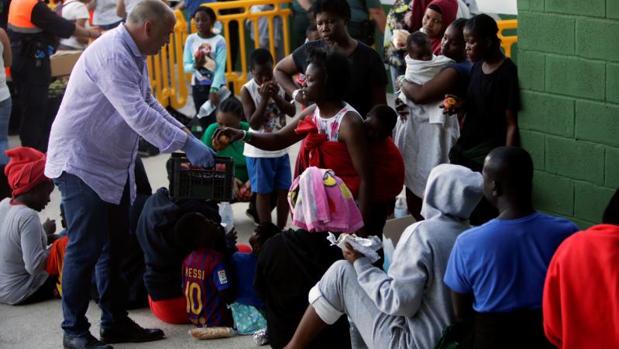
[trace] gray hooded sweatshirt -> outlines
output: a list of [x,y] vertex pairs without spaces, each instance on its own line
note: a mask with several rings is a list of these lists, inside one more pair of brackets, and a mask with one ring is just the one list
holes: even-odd
[[388,274],[372,265],[367,258],[359,258],[354,264],[359,284],[380,311],[385,314],[404,318],[406,325],[401,338],[392,338],[391,343],[384,343],[386,348],[404,345],[408,348],[433,348],[440,338],[443,331],[454,319],[449,289],[442,282],[450,253],[458,235],[469,228],[468,218],[482,197],[483,180],[481,175],[461,166],[444,164],[434,168],[429,177],[425,191],[422,214],[426,219],[410,226],[404,231],[395,250]]

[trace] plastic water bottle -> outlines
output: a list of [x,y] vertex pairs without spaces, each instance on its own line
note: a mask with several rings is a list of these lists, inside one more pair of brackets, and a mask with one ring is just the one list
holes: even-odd
[[394,217],[396,218],[400,218],[404,217],[408,215],[408,210],[406,202],[404,196],[398,196],[396,200],[394,211]]
[[384,254],[383,271],[388,272],[391,262],[392,258],[395,248],[392,240],[387,238],[383,235],[383,248]]
[[234,227],[233,212],[231,204],[228,202],[222,202],[218,204],[219,208],[219,214],[221,218],[221,224],[224,228],[226,233],[230,232]]

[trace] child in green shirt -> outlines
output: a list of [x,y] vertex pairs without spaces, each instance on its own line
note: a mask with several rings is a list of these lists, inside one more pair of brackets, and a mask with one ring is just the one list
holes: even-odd
[[[206,145],[217,151],[217,156],[228,157],[233,159],[235,168],[235,176],[236,177],[239,191],[243,187],[249,188],[247,167],[245,158],[243,154],[244,148],[244,143],[241,139],[229,144],[221,144],[215,140],[214,142],[213,137],[218,127],[227,127],[245,130],[249,130],[249,124],[241,119],[245,116],[241,102],[236,98],[232,96],[219,103],[216,118],[217,122],[210,125],[206,130],[202,138],[202,142]],[[247,201],[240,198],[236,198],[242,201]]]

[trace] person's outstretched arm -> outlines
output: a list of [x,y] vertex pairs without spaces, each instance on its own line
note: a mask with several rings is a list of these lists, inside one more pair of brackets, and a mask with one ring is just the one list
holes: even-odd
[[[145,98],[141,91],[144,77],[140,71],[135,67],[135,62],[123,60],[111,60],[103,62],[93,74],[92,78],[103,94],[112,105],[129,127],[163,152],[171,152],[182,148],[189,137],[185,130],[179,128],[180,123],[172,121],[167,117],[167,112],[163,113],[163,108],[152,107],[152,97]],[[109,69],[105,67],[114,67]]]
[[[295,130],[300,120],[314,111],[313,106],[298,114],[289,124],[288,124],[278,132],[270,133],[252,133],[249,139],[243,140],[247,143],[261,149],[270,151],[283,149],[290,146],[303,139],[306,135],[296,134]],[[214,137],[220,137],[223,135],[229,138],[229,144],[244,137],[245,133],[241,130],[229,128],[222,128],[217,131]]]

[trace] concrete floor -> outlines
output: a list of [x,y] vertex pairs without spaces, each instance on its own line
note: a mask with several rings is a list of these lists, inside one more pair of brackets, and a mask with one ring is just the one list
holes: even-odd
[[[62,348],[62,332],[60,326],[62,319],[61,305],[59,299],[42,303],[25,306],[13,307],[0,304],[0,349],[33,349]],[[130,316],[141,325],[147,327],[155,327],[163,329],[166,334],[166,339],[161,341],[141,344],[124,344],[114,345],[115,348],[138,348],[161,349],[203,348],[222,349],[227,348],[234,349],[257,348],[251,336],[244,336],[226,339],[207,341],[198,341],[189,336],[188,331],[191,325],[171,325],[163,323],[150,314],[148,308],[129,312]],[[153,190],[168,185],[165,168],[165,162],[169,155],[159,155],[144,159],[144,164]],[[239,203],[233,205],[235,227],[237,231],[239,242],[246,242],[255,227],[253,223],[245,214],[247,203]],[[60,230],[60,193],[56,188],[51,196],[51,202],[40,214],[42,223],[46,218],[55,219]],[[100,311],[95,303],[91,303],[88,312],[88,318],[92,323],[91,332],[98,337]],[[289,148],[291,164],[294,165],[298,151],[299,143]],[[190,97],[189,102],[181,111],[187,115],[193,114],[193,105]],[[11,147],[19,145],[19,138],[12,135],[9,140]],[[392,105],[392,99],[389,94],[388,100]]]
[[[54,300],[43,303],[18,307],[0,305],[0,349],[62,348],[62,332],[60,325],[62,318],[61,304],[59,300]],[[226,339],[207,341],[194,340],[188,333],[191,325],[171,325],[163,323],[150,314],[148,308],[129,312],[131,317],[142,326],[162,328],[166,334],[166,339],[161,341],[141,344],[116,344],[114,348],[139,348],[160,349],[203,348],[207,346],[213,349],[233,348],[238,349],[257,347],[250,335]],[[143,159],[148,176],[153,190],[168,185],[165,168],[165,162],[169,155],[165,154]],[[246,242],[255,227],[254,223],[245,214],[247,203],[232,204],[234,215],[235,227],[238,233],[239,242]],[[55,219],[60,230],[59,206],[60,202],[60,192],[56,189],[52,194],[50,203],[40,214],[41,222],[48,218]],[[100,311],[95,303],[91,303],[88,312],[88,317],[92,324],[91,331],[93,335],[98,336]],[[295,161],[298,144],[290,148],[291,161]],[[19,142],[16,137],[10,137],[11,146],[17,146]]]

